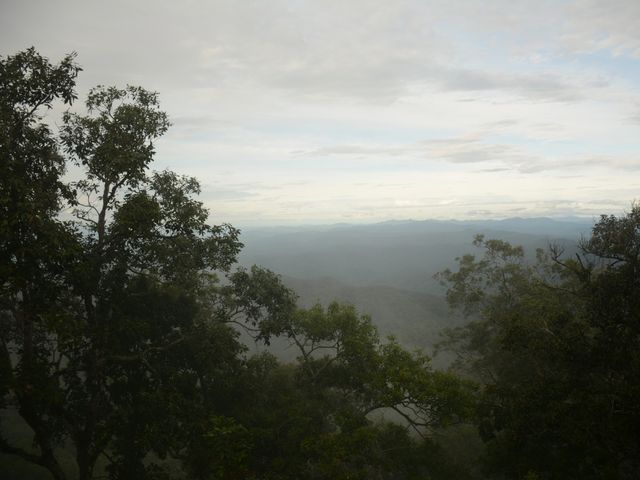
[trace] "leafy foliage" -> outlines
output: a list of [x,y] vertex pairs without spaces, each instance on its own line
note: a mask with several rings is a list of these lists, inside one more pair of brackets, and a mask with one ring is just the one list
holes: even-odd
[[470,255],[460,258],[458,272],[444,271],[440,277],[449,285],[448,300],[452,306],[462,310],[473,319],[467,326],[449,332],[443,345],[459,354],[459,365],[483,381],[484,387],[477,420],[480,431],[490,447],[489,468],[513,478],[523,478],[527,474],[536,478],[636,478],[640,470],[640,452],[635,429],[639,420],[637,404],[640,369],[639,345],[640,339],[640,288],[639,277],[640,207],[635,205],[625,217],[603,216],[594,228],[591,238],[582,242],[581,251],[575,258],[563,258],[562,251],[553,247],[546,253],[539,250],[536,264],[526,263],[522,249],[500,241],[477,238],[475,244],[485,250],[480,260]]
[[299,353],[297,365],[281,366],[270,356],[253,357],[251,365],[256,376],[249,382],[252,386],[244,402],[239,402],[237,416],[246,425],[251,425],[255,440],[250,464],[256,478],[363,478],[449,478],[443,474],[462,473],[451,466],[432,438],[438,427],[467,419],[472,411],[472,386],[450,374],[433,371],[426,356],[406,351],[393,340],[382,342],[368,316],[359,316],[353,307],[333,303],[325,309],[318,305],[308,310],[298,310],[284,333]]
[[[301,311],[295,308],[295,297],[274,273],[259,267],[235,268],[240,248],[239,231],[230,225],[209,225],[209,212],[197,198],[201,188],[195,179],[168,172],[150,172],[157,140],[170,128],[167,116],[159,107],[157,94],[138,87],[97,87],[88,94],[85,114],[65,112],[59,136],[54,136],[40,114],[57,100],[69,105],[75,100],[74,83],[79,70],[72,54],[55,66],[32,49],[0,60],[0,340],[0,410],[25,421],[33,435],[31,448],[0,436],[0,451],[43,467],[56,480],[74,477],[85,480],[105,475],[113,479],[146,478],[234,479],[239,478],[424,478],[451,471],[431,438],[434,430],[470,417],[473,387],[450,374],[433,371],[426,355],[404,351],[395,341],[381,342],[370,320],[349,307],[336,304]],[[297,364],[282,365],[269,355],[248,357],[238,327],[266,345],[275,335],[289,340],[301,353]],[[71,161],[82,175],[70,184],[62,176]],[[75,465],[71,469],[61,461],[61,450],[74,456]],[[386,411],[394,411],[399,421],[381,421]]]
[[[85,172],[84,178],[67,186],[61,179],[67,159],[37,112],[58,98],[69,104],[74,100],[73,81],[79,69],[70,55],[57,67],[31,50],[0,61],[2,77],[2,256],[2,406],[14,407],[34,432],[34,453],[3,441],[2,450],[42,465],[56,478],[67,477],[56,457],[55,449],[70,441],[75,447],[79,478],[91,478],[98,458],[106,462],[112,478],[142,477],[161,470],[147,459],[152,452],[160,459],[170,456],[189,465],[203,439],[195,434],[227,408],[239,369],[244,368],[236,330],[229,325],[231,318],[246,319],[248,305],[260,305],[251,311],[252,324],[261,330],[261,322],[293,309],[293,295],[279,283],[277,277],[257,269],[248,274],[234,274],[231,269],[241,247],[237,230],[228,225],[208,226],[208,211],[193,197],[199,193],[198,181],[169,172],[148,173],[154,153],[154,143],[170,126],[166,116],[159,108],[156,94],[135,86],[122,89],[99,87],[91,91],[86,104],[89,115],[65,113],[60,140],[69,158]],[[254,291],[238,287],[238,280],[255,285],[268,283],[273,305],[262,307]],[[71,207],[75,220],[63,222],[58,217],[62,207]],[[219,282],[220,275],[229,277],[223,287]]]

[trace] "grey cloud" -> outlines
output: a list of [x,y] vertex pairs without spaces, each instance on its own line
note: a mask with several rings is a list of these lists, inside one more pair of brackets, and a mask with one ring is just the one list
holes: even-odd
[[[244,190],[257,192],[257,191],[261,192],[277,190],[281,187],[261,182],[245,182],[243,183],[237,183],[225,184],[227,187],[238,190]],[[278,185],[284,186],[291,185],[291,183],[281,183]]]
[[486,123],[483,127],[491,130],[497,128],[509,127],[517,125],[521,122],[515,119],[504,119],[502,120]]
[[167,137],[180,140],[196,141],[200,138],[209,136],[214,132],[217,134],[239,128],[231,122],[223,121],[208,115],[203,115],[199,116],[175,116],[169,117],[172,125],[167,134]]
[[497,144],[485,142],[477,138],[463,138],[458,138],[423,142],[427,158],[444,161],[456,164],[478,164],[490,162],[498,163],[498,167],[491,167],[494,171],[509,170],[514,170],[524,173],[530,173],[544,169],[541,164],[541,158],[527,153],[519,148],[508,144]]
[[525,148],[513,145],[487,142],[477,135],[469,135],[459,137],[429,140],[421,142],[390,147],[386,146],[356,145],[337,145],[304,152],[308,156],[342,156],[361,159],[380,157],[398,157],[410,162],[442,161],[454,164],[466,164],[475,165],[490,164],[491,166],[480,168],[479,172],[492,173],[510,171],[516,171],[523,174],[529,174],[566,169],[584,169],[601,168],[625,171],[640,171],[640,156],[590,155],[549,159],[539,155],[527,152]]
[[[584,96],[581,92],[583,87],[554,74],[517,74],[493,73],[476,70],[442,68],[433,72],[432,78],[443,90],[454,91],[502,91],[529,99],[541,101],[554,101],[569,102],[581,100]],[[601,88],[607,86],[606,81],[596,85]]]
[[563,166],[576,168],[595,167],[613,169],[632,172],[640,171],[640,155],[632,156],[598,155],[591,155],[574,158],[568,161],[564,162]]
[[[392,101],[408,93],[415,87],[430,87],[440,91],[473,93],[482,92],[502,92],[515,97],[534,101],[561,102],[575,102],[585,98],[584,88],[605,88],[609,84],[605,81],[580,83],[553,73],[515,74],[446,66],[428,57],[395,58],[395,52],[385,52],[374,63],[364,62],[356,57],[352,62],[320,63],[311,59],[297,64],[295,68],[274,73],[268,71],[261,79],[266,83],[281,89],[317,96],[347,96],[372,100]],[[460,101],[474,101],[471,97]]]
[[291,183],[283,183],[276,185],[258,182],[228,183],[214,182],[203,185],[201,198],[206,202],[245,201],[258,202],[266,202],[273,201],[275,197],[271,197],[268,195],[279,192],[283,187],[291,185]]
[[580,53],[585,52],[608,51],[615,55],[628,55],[640,60],[640,31],[637,26],[640,18],[640,3],[636,0],[612,0],[605,2],[594,0],[573,1],[567,12],[567,27],[561,38],[563,46],[570,51]]
[[414,152],[414,146],[409,145],[396,147],[368,145],[361,145],[345,144],[318,148],[314,150],[301,152],[302,155],[308,156],[312,155],[317,156],[384,156],[396,156],[410,154]]
[[359,158],[387,156],[401,157],[413,161],[444,161],[456,164],[477,164],[489,162],[499,162],[506,165],[505,169],[516,169],[524,172],[532,168],[531,165],[539,163],[539,158],[527,154],[510,145],[486,143],[475,137],[457,137],[459,138],[438,139],[391,147],[386,146],[352,145],[338,145],[330,147],[323,147],[305,153],[309,156],[347,156]]
[[198,116],[180,116],[172,117],[171,121],[174,127],[182,128],[223,127],[231,125],[230,122],[226,122],[209,115],[200,115]]
[[485,209],[478,209],[474,210],[466,211],[466,215],[474,217],[489,218],[495,216],[497,212],[491,210]]
[[253,192],[209,185],[205,185],[202,193],[200,197],[204,202],[236,200],[244,200],[253,198],[257,196],[257,194]]
[[[131,4],[116,0],[107,4],[75,1],[62,6],[45,1],[13,3],[12,14],[0,19],[0,38],[7,47],[25,48],[20,44],[26,36],[46,51],[58,50],[57,55],[76,48],[89,75],[103,82],[151,80],[150,89],[202,87],[244,89],[263,87],[316,98],[345,97],[372,102],[390,102],[411,92],[412,88],[425,86],[452,92],[504,92],[510,95],[536,101],[577,101],[584,97],[583,89],[606,86],[544,72],[513,74],[498,69],[461,67],[470,47],[462,44],[450,31],[462,31],[472,44],[478,33],[477,22],[489,29],[498,29],[506,17],[514,24],[536,32],[539,27],[538,10],[552,10],[553,1],[539,8],[539,2],[498,2],[490,7],[484,2],[468,2],[462,14],[459,6],[452,7],[445,2],[367,2],[363,1],[289,2],[285,1],[261,2],[205,1],[183,4],[149,1]],[[594,25],[597,15],[622,21],[629,26],[631,21],[594,5],[575,21],[574,29],[584,37],[596,27],[615,35],[614,20]],[[59,23],[75,25],[63,36],[59,35]],[[626,37],[638,38],[635,28],[624,28]],[[28,23],[39,27],[19,29],[15,25]]]

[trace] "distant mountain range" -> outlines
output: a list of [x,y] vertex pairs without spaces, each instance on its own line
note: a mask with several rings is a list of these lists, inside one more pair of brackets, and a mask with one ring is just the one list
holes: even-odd
[[317,302],[324,304],[337,300],[353,304],[362,312],[370,314],[382,335],[395,334],[403,344],[413,347],[430,347],[438,338],[438,332],[446,326],[460,323],[461,319],[451,316],[444,300],[444,290],[433,277],[435,273],[455,265],[455,258],[476,251],[472,243],[476,234],[483,234],[489,238],[499,238],[522,246],[532,255],[536,248],[545,248],[551,243],[563,245],[568,254],[573,254],[581,237],[588,236],[595,221],[576,218],[559,219],[539,218],[512,218],[504,220],[466,221],[394,221],[365,225],[346,224],[292,227],[273,227],[248,229],[241,234],[245,247],[239,260],[243,265],[259,264],[281,274],[285,283],[298,293],[301,305],[310,306]]

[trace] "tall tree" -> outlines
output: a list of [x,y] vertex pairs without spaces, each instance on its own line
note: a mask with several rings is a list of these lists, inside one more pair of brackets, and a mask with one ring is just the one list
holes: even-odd
[[513,478],[523,478],[527,474],[543,478],[637,478],[640,473],[640,446],[637,435],[640,418],[637,401],[640,382],[640,206],[634,205],[630,213],[622,217],[603,216],[593,229],[592,236],[580,244],[580,252],[573,258],[565,258],[561,249],[555,247],[546,252],[538,251],[536,263],[526,261],[523,249],[498,240],[476,239],[476,245],[484,249],[484,255],[478,259],[471,255],[461,257],[457,272],[445,271],[440,276],[449,285],[448,298],[452,306],[463,310],[473,319],[467,326],[449,332],[444,345],[459,353],[460,363],[484,381],[483,396],[477,420],[481,433],[489,445],[489,468]]
[[[57,480],[72,476],[86,480],[105,474],[111,479],[160,478],[232,479],[237,478],[415,478],[436,473],[435,464],[425,461],[436,448],[427,437],[437,428],[470,416],[471,387],[451,374],[434,372],[425,355],[407,352],[394,341],[382,342],[368,317],[358,315],[353,308],[339,305],[297,311],[294,296],[269,270],[236,268],[236,257],[241,247],[238,230],[229,225],[209,225],[209,212],[197,198],[201,188],[196,180],[167,171],[151,172],[156,142],[170,126],[166,115],[159,107],[157,94],[138,87],[98,87],[89,92],[85,114],[65,113],[58,137],[49,130],[41,114],[58,100],[69,105],[75,98],[74,81],[79,70],[71,55],[55,66],[32,49],[0,61],[0,152],[2,156],[0,184],[0,411],[22,418],[31,430],[33,448],[22,448],[5,434],[0,439],[0,450],[45,468]],[[298,364],[283,366],[268,355],[248,358],[239,339],[238,324],[264,344],[276,335],[288,339],[300,354]],[[374,421],[374,415],[392,410],[404,424]],[[59,453],[63,447],[76,458],[74,467],[63,468]],[[67,184],[62,174],[73,161],[76,180]]]
[[33,431],[39,452],[34,454],[17,448],[4,439],[0,440],[0,449],[5,452],[17,454],[50,470],[59,479],[63,474],[54,454],[54,448],[58,440],[58,419],[49,400],[54,397],[55,383],[49,375],[53,352],[50,347],[51,327],[60,320],[60,300],[64,290],[65,265],[70,254],[69,247],[73,242],[71,234],[56,215],[64,202],[72,199],[71,191],[61,180],[66,165],[51,130],[42,120],[43,112],[51,108],[56,100],[70,105],[76,97],[74,91],[75,79],[80,69],[74,62],[74,55],[68,55],[56,66],[31,49],[0,60],[0,266],[1,364],[0,407],[15,403],[22,417]]
[[[240,245],[237,230],[229,225],[209,226],[207,210],[194,198],[199,192],[198,181],[169,172],[149,173],[155,142],[170,126],[165,113],[160,110],[156,94],[135,86],[123,89],[99,87],[89,92],[86,115],[65,113],[60,140],[66,154],[84,173],[84,178],[67,185],[61,179],[66,159],[58,150],[58,143],[36,112],[58,98],[68,103],[74,99],[73,80],[79,69],[69,56],[57,67],[31,50],[1,61],[2,83],[2,210],[2,332],[2,407],[14,407],[34,432],[35,452],[22,450],[5,439],[0,444],[2,450],[43,466],[58,480],[67,477],[56,458],[55,448],[69,441],[73,445],[80,480],[92,478],[97,460],[101,458],[112,478],[145,477],[161,469],[147,460],[150,453],[188,463],[201,442],[194,427],[228,408],[238,371],[245,367],[239,354],[243,349],[231,322],[247,322],[263,340],[278,330],[293,307],[293,296],[272,273],[261,269],[232,271]],[[62,207],[71,208],[74,220],[64,222],[58,217]]]

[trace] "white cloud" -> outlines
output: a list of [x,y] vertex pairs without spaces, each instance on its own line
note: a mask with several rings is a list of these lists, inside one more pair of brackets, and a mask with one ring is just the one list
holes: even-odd
[[157,168],[170,168],[201,178],[205,186],[203,198],[222,220],[245,223],[316,220],[448,217],[515,212],[531,214],[609,211],[629,203],[637,194],[639,168],[640,42],[640,5],[639,1],[471,0],[465,2],[404,0],[398,2],[354,0],[241,2],[233,1],[157,1],[63,2],[10,0],[0,6],[0,38],[3,56],[32,45],[53,59],[75,49],[85,69],[78,84],[81,95],[96,83],[139,84],[158,91],[175,125],[158,146]]

